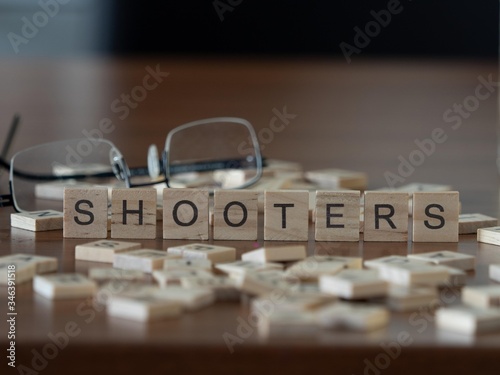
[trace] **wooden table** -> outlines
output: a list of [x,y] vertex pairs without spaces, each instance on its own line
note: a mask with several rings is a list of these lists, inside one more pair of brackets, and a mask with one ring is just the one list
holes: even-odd
[[[0,95],[4,110],[0,113],[0,136],[3,140],[14,111],[22,113],[23,123],[12,147],[12,152],[45,141],[83,136],[81,130],[94,131],[103,118],[111,118],[116,129],[106,136],[122,150],[131,165],[145,163],[147,146],[152,142],[162,146],[169,129],[192,120],[216,116],[239,116],[249,120],[260,134],[266,157],[300,162],[307,169],[335,167],[365,171],[369,176],[371,189],[388,186],[384,175],[387,171],[397,172],[399,157],[406,158],[417,148],[415,141],[430,137],[435,128],[442,128],[447,137],[404,182],[426,182],[450,184],[460,192],[463,213],[478,212],[498,216],[496,91],[470,111],[456,130],[444,118],[448,109],[474,95],[476,86],[490,75],[496,81],[497,64],[492,62],[428,61],[367,61],[350,65],[335,60],[192,60],[151,58],[132,60],[45,60],[31,61],[1,60],[0,65]],[[236,344],[231,355],[223,340],[224,332],[236,334],[240,319],[248,319],[248,306],[228,302],[170,321],[142,324],[108,318],[100,305],[93,307],[83,300],[51,302],[33,293],[31,283],[17,286],[17,363],[32,368],[34,363],[42,373],[165,373],[169,371],[192,373],[239,373],[276,372],[294,374],[323,370],[341,374],[458,373],[492,373],[498,366],[500,333],[469,338],[444,334],[435,329],[432,316],[423,311],[412,314],[393,314],[388,329],[369,334],[321,331],[314,335],[290,335],[261,339],[251,330],[241,344]],[[309,253],[362,256],[367,259],[393,254],[448,249],[476,255],[478,262],[476,272],[468,275],[468,284],[488,283],[487,264],[500,261],[500,247],[476,243],[475,235],[461,236],[459,244],[365,243],[314,243],[312,234],[307,245]],[[34,233],[9,227],[9,208],[0,210],[0,255],[19,252],[55,256],[59,259],[59,272],[85,272],[93,263],[74,260],[74,245],[88,241],[63,239],[61,231]],[[124,111],[116,113],[117,101],[143,82],[148,66],[170,74],[124,117]],[[51,342],[48,335],[63,332],[68,322],[75,322],[80,332],[51,360],[33,363],[34,350],[41,352]],[[269,124],[277,112],[283,112],[285,108],[290,117],[284,129],[269,136]],[[163,249],[182,241],[143,241],[144,246]],[[254,248],[254,242],[224,242],[235,245],[240,253]],[[393,344],[406,331],[412,343],[399,349]],[[6,350],[6,322],[2,317],[0,342]],[[459,297],[452,294],[441,297],[457,304]],[[7,184],[3,173],[0,191],[5,192]],[[385,354],[384,346],[392,348],[393,357]],[[6,303],[2,302],[0,310],[5,318]],[[1,288],[3,302],[7,291]],[[3,356],[2,371],[7,366]]]

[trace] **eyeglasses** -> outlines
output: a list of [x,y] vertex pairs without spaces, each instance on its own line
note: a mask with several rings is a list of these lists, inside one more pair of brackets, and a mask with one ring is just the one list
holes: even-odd
[[10,195],[0,195],[0,207],[13,205],[17,212],[53,209],[62,211],[62,201],[64,186],[77,186],[140,187],[150,186],[175,188],[240,189],[250,186],[259,180],[262,174],[263,163],[257,138],[252,126],[247,120],[231,117],[219,117],[191,122],[176,128],[168,133],[161,156],[155,145],[150,146],[147,157],[147,167],[129,168],[122,154],[114,144],[107,140],[99,138],[86,138],[52,142],[32,147],[18,152],[11,158],[10,164],[0,158],[0,164],[9,170]]

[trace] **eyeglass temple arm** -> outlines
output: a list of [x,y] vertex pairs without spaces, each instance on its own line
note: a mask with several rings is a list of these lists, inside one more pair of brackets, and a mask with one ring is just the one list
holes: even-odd
[[[172,175],[181,173],[194,172],[198,172],[211,171],[225,169],[244,169],[254,167],[245,159],[228,159],[224,160],[221,160],[205,162],[188,163],[184,164],[170,165],[170,174]],[[266,166],[265,160],[263,157],[262,161],[262,165]]]
[[20,116],[19,114],[15,114],[12,120],[7,137],[2,148],[2,150],[0,154],[0,158],[5,159],[7,158],[8,152],[15,136],[18,126],[20,122]]

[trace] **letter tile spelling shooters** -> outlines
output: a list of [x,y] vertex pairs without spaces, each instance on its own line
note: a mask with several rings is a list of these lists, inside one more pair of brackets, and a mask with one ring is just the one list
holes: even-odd
[[194,189],[163,189],[163,239],[175,239],[208,240],[209,236],[209,194],[208,190]]
[[112,189],[112,212],[111,237],[118,239],[156,239],[156,219],[157,211],[156,207],[157,197],[157,193],[155,189]]
[[264,238],[266,241],[271,240],[296,241],[308,241],[309,209],[309,191],[287,191],[281,190],[279,191],[265,191],[264,226]]
[[342,191],[338,192],[324,191],[316,191],[316,197],[315,220],[315,237],[316,241],[359,241],[360,225],[360,191]]
[[107,238],[108,206],[108,189],[105,187],[94,187],[92,188],[64,188],[64,220],[63,237],[68,238]]
[[258,225],[258,197],[259,193],[255,191],[246,191],[242,190],[238,191],[216,190],[214,194],[214,240],[257,240]]

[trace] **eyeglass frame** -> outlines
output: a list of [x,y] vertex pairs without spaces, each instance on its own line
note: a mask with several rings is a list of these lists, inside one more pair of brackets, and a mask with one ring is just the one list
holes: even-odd
[[[169,181],[171,176],[178,173],[191,172],[202,172],[226,169],[245,169],[237,167],[244,165],[245,159],[218,160],[176,165],[173,169],[183,169],[172,173],[171,168],[166,168],[170,154],[172,137],[179,132],[197,126],[215,123],[234,123],[245,126],[249,133],[252,141],[255,154],[256,175],[248,181],[233,189],[244,189],[254,184],[261,178],[265,161],[261,154],[259,142],[253,126],[245,119],[234,117],[217,117],[193,121],[179,126],[168,132],[164,149],[159,159],[156,151],[156,159],[158,163],[159,171],[158,175],[163,174],[162,179],[143,183],[132,183],[131,178],[135,176],[144,176],[151,175],[150,171],[152,167],[150,158],[152,154],[151,149],[154,145],[150,146],[148,153],[148,166],[129,168],[124,157],[112,142],[102,138],[93,139],[110,144],[113,155],[110,155],[111,172],[102,172],[90,174],[56,175],[28,175],[15,171],[12,165],[17,155],[30,149],[32,147],[16,152],[11,158],[10,163],[6,162],[0,155],[0,167],[9,170],[9,194],[0,195],[0,207],[12,207],[18,212],[24,212],[18,206],[14,196],[12,184],[15,175],[28,179],[48,181],[68,180],[72,179],[116,177],[119,181],[124,181],[127,188],[145,187],[165,183],[167,187],[171,188]],[[20,122],[17,116],[14,121]]]

